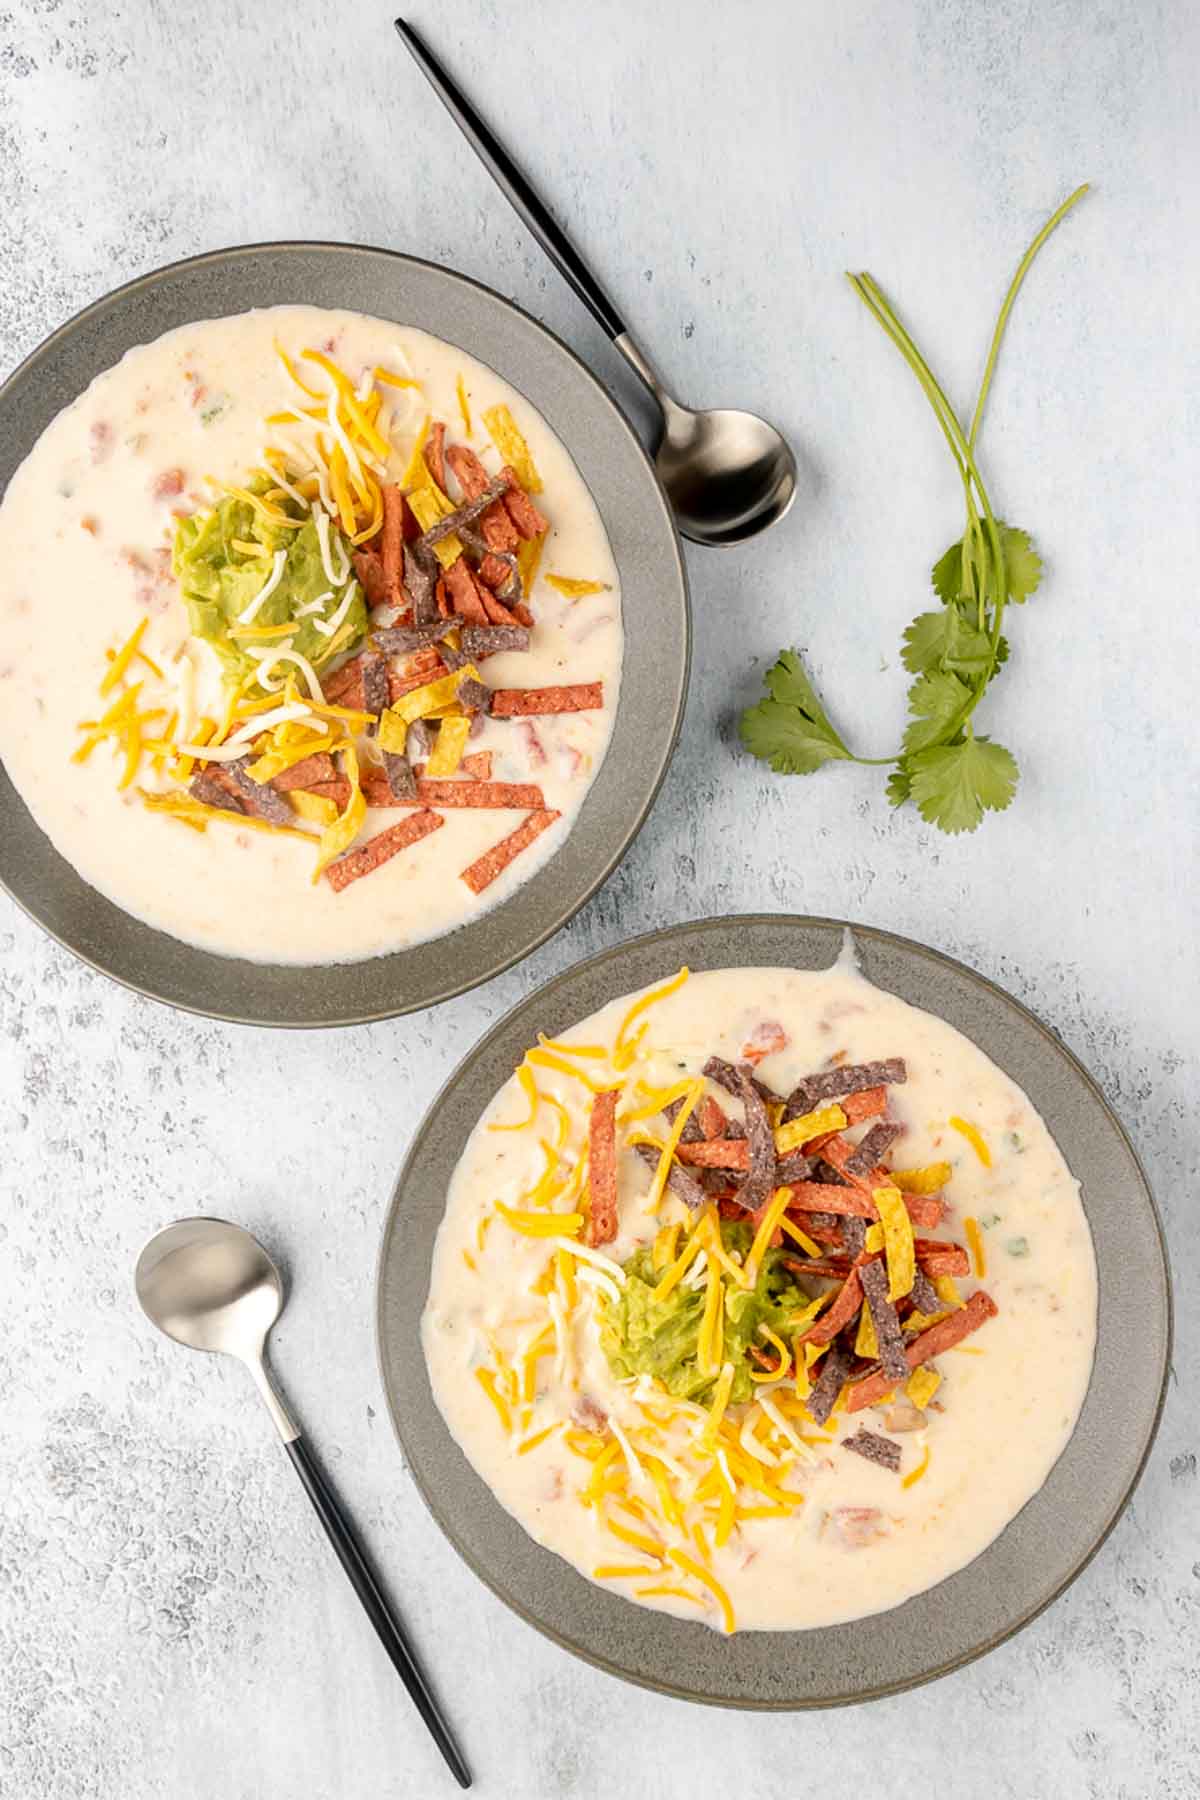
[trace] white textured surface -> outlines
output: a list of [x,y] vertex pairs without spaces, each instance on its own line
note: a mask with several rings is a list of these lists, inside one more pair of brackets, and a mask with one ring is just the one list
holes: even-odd
[[[884,1792],[926,1770],[967,1800],[1194,1795],[1200,1574],[1196,1528],[1195,960],[1198,368],[1194,186],[1200,29],[1185,3],[769,4],[449,0],[416,16],[541,182],[686,397],[762,406],[804,452],[805,492],[784,529],[742,553],[692,555],[697,664],[683,742],[651,823],[606,891],[527,966],[436,1013],[343,1035],[274,1036],[179,1018],[93,977],[0,901],[0,1790],[24,1800],[82,1796],[378,1799],[451,1790],[315,1527],[242,1375],[154,1339],[134,1306],[129,1272],[148,1232],[188,1210],[236,1214],[286,1259],[294,1287],[275,1351],[280,1374],[377,1555],[459,1727],[483,1795],[523,1800],[727,1793],[731,1766],[746,1792]],[[842,914],[892,927],[960,955],[1037,1008],[1094,1070],[1136,1138],[1169,1225],[1181,1308],[1176,1379],[1158,1448],[1133,1507],[1073,1591],[1015,1642],[941,1685],[861,1711],[795,1719],[708,1713],[633,1690],[570,1660],[506,1613],[443,1543],[409,1484],[382,1411],[370,1334],[374,1254],[392,1175],[422,1106],[486,1023],[551,972],[646,925],[757,907]],[[21,0],[0,22],[0,359],[8,368],[75,308],[140,270],[223,243],[297,235],[388,243],[456,265],[518,298],[628,391],[611,354],[506,210],[392,37],[386,7],[132,1],[121,9]],[[1018,252],[1051,205],[1083,177],[1097,189],[1050,247],[1021,299],[982,445],[994,494],[1047,555],[1045,589],[1013,623],[1014,663],[985,715],[1025,768],[1019,804],[972,839],[949,842],[887,808],[867,771],[780,782],[735,750],[734,720],[780,643],[804,643],[839,717],[882,751],[901,718],[897,634],[922,601],[925,565],[960,527],[951,470],[911,379],[839,279],[845,265],[869,266],[899,302],[960,402],[969,399],[996,303]]]

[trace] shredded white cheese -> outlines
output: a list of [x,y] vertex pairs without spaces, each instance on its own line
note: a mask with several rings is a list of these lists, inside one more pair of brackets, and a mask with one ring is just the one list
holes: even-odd
[[331,619],[313,618],[314,628],[328,639],[333,637],[344,621],[356,595],[358,586],[357,581],[351,580],[346,589],[340,604]]
[[281,549],[274,553],[272,569],[264,584],[248,605],[237,616],[237,623],[248,624],[254,619],[265,601],[278,587],[283,577],[287,559],[287,550]]

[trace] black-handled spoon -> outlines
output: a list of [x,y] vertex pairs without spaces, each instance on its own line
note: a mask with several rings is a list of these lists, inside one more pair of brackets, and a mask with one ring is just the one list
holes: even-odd
[[266,1340],[285,1303],[282,1279],[273,1261],[253,1236],[239,1226],[218,1219],[199,1217],[178,1221],[151,1238],[138,1259],[134,1281],[139,1302],[150,1320],[170,1338],[191,1348],[234,1355],[249,1369],[328,1537],[390,1659],[461,1788],[471,1787],[471,1776],[405,1636],[358,1543],[350,1521],[272,1383],[265,1364]]
[[654,365],[633,338],[615,306],[515,162],[413,27],[398,17],[396,30],[467,140],[523,221],[657,402],[663,416],[663,433],[656,452],[657,472],[684,536],[713,547],[733,545],[766,529],[784,515],[795,497],[798,473],[794,453],[778,430],[756,414],[728,409],[697,411],[681,406],[666,389]]

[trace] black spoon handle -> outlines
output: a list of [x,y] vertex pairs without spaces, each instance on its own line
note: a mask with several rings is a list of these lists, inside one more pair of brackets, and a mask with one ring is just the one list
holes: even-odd
[[465,1789],[471,1787],[471,1775],[443,1717],[399,1623],[392,1612],[358,1544],[349,1521],[302,1436],[286,1442],[287,1451],[339,1559],[392,1662],[458,1784]]
[[399,17],[394,26],[428,80],[486,168],[553,262],[611,339],[626,336],[627,328],[614,305],[519,168],[411,25]]

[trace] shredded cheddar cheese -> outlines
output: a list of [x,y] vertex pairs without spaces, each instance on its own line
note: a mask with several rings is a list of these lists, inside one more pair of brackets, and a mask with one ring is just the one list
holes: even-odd
[[948,1122],[971,1146],[984,1167],[990,1169],[992,1165],[992,1156],[986,1141],[976,1126],[972,1123],[958,1116],[951,1116]]
[[986,1252],[981,1231],[978,1222],[974,1217],[969,1216],[964,1219],[964,1230],[971,1253],[973,1272],[976,1278],[981,1280],[985,1278],[987,1271]]

